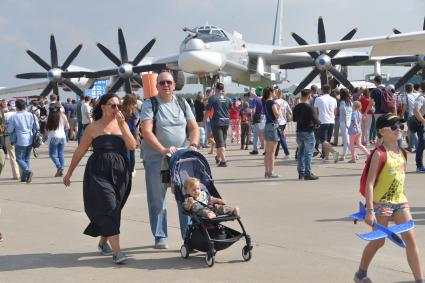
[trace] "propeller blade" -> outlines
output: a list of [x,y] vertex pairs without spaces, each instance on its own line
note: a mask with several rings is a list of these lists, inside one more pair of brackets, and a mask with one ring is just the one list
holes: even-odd
[[315,66],[315,65],[314,61],[307,62],[307,61],[304,62],[302,61],[298,62],[294,62],[281,65],[280,64],[280,69],[292,69],[303,68],[308,67]]
[[326,42],[326,38],[324,26],[323,19],[322,17],[319,17],[318,22],[318,35],[319,43],[324,43]]
[[59,90],[57,82],[53,82],[55,83],[52,82],[53,87],[53,92],[54,94],[59,95]]
[[50,93],[53,88],[53,84],[51,81],[45,88],[40,95],[40,97],[42,97],[46,96]]
[[158,71],[162,70],[166,68],[166,64],[152,64],[150,65],[145,65],[133,67],[133,71],[134,73],[138,73],[152,71]]
[[124,79],[120,78],[119,78],[114,84],[108,92],[111,93],[115,93],[124,83]]
[[401,34],[402,32],[395,28],[393,28],[393,33],[396,34]]
[[127,49],[125,41],[122,30],[121,28],[118,28],[118,37],[120,50],[121,60],[122,63],[127,63],[128,61]]
[[349,65],[360,62],[365,61],[369,59],[369,56],[365,55],[361,55],[357,56],[343,57],[335,58],[331,59],[332,64],[335,65]]
[[83,44],[79,44],[70,54],[67,58],[63,64],[61,68],[62,70],[66,70],[79,53],[81,49],[83,46]]
[[404,76],[399,79],[395,85],[395,89],[398,89],[410,80],[421,68],[419,64],[415,64]]
[[424,16],[423,29],[425,32],[425,18]]
[[130,79],[128,78],[129,79],[125,79],[125,83],[124,85],[125,91],[127,94],[131,94],[132,92],[131,84],[130,83]]
[[294,91],[293,95],[294,94],[295,95],[305,88],[319,73],[319,72],[315,67],[304,79],[297,87]]
[[412,63],[417,61],[417,56],[401,56],[399,57],[393,57],[386,59],[381,60],[381,63],[386,64],[393,64],[408,63]]
[[425,80],[425,67],[423,68],[422,69],[422,79]]
[[139,74],[134,74],[134,77],[133,75],[132,79],[137,82],[140,86],[141,87],[143,87],[143,83],[142,79]]
[[326,84],[328,84],[328,80],[327,71],[321,71],[320,74],[321,87],[322,87]]
[[96,78],[108,76],[118,75],[118,70],[116,69],[109,69],[105,70],[97,71],[93,73],[93,77]]
[[137,55],[134,59],[132,63],[135,66],[137,66],[142,60],[150,50],[152,48],[156,41],[156,38],[153,38]]
[[74,72],[62,72],[61,76],[64,78],[80,78],[84,77],[89,78],[94,78],[94,73],[92,72],[80,71],[76,71]]
[[[342,38],[341,41],[344,41],[352,39],[353,35],[354,36],[358,29],[356,28],[353,29]],[[341,50],[331,50],[328,54],[328,56],[332,58],[337,55],[340,51]]]
[[46,70],[50,70],[51,68],[52,67],[48,64],[42,59],[37,55],[30,50],[26,50],[27,54],[35,61],[40,65]]
[[331,67],[328,71],[341,83],[351,91],[354,89],[353,85],[349,82],[347,78],[345,78],[345,76],[334,67]]
[[52,68],[54,68],[58,67],[58,58],[56,45],[55,38],[53,34],[51,34],[50,39],[50,46],[51,58],[51,62]]
[[99,49],[115,64],[117,65],[115,66],[119,66],[121,65],[121,61],[107,48],[100,43],[98,43],[96,44]]
[[67,86],[78,95],[81,97],[83,95],[83,91],[77,86],[69,80],[63,80],[63,83]]
[[[291,35],[294,39],[299,45],[308,45],[308,44],[305,40],[295,33],[291,33]],[[308,52],[308,54],[313,58],[315,59],[320,55],[316,52]]]
[[47,78],[47,77],[46,73],[35,72],[33,73],[26,73],[18,74],[17,73],[16,78],[23,79],[36,79]]

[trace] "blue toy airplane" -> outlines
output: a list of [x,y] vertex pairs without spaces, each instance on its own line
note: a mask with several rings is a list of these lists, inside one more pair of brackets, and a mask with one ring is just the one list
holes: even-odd
[[[407,248],[404,242],[397,234],[405,232],[410,230],[414,228],[414,222],[411,220],[406,223],[389,227],[385,227],[376,222],[373,223],[373,226],[377,229],[371,232],[362,234],[355,234],[359,237],[364,240],[371,241],[383,238],[387,238],[397,245],[403,248]],[[359,212],[349,216],[354,219],[355,225],[358,220],[362,220],[365,218],[366,212],[363,202],[359,202]]]

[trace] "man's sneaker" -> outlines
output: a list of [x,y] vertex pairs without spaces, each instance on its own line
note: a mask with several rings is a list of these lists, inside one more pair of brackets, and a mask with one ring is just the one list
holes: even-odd
[[26,183],[31,183],[32,181],[33,173],[31,170],[28,174],[28,176],[26,180]]
[[217,166],[220,167],[227,167],[227,163],[224,161],[220,161]]
[[337,163],[339,160],[339,152],[335,152],[334,155],[334,163]]
[[280,178],[280,175],[277,174],[273,172],[271,173],[269,173],[268,178]]
[[304,180],[304,176],[300,175],[298,176],[298,180]]
[[283,159],[285,160],[289,160],[290,159],[290,155],[288,154],[289,155],[285,155]]
[[107,243],[102,244],[104,245],[98,245],[98,250],[102,255],[107,256],[112,255],[113,252],[109,244]]
[[258,155],[258,151],[256,150],[254,150],[249,153],[252,155]]
[[217,156],[213,157],[215,158],[216,165],[218,165],[220,162],[219,158]]
[[418,173],[425,173],[425,167],[422,166],[421,168],[417,168],[416,171]]
[[114,255],[112,257],[113,262],[116,264],[121,264],[125,262],[125,261],[129,259],[129,256],[126,254],[120,251],[118,252]]
[[155,240],[155,249],[168,249],[168,244],[166,239],[164,238],[159,238]]
[[318,180],[319,178],[319,177],[313,174],[309,175],[304,176],[304,180]]
[[59,168],[58,170],[57,168],[57,171],[55,175],[55,177],[62,177],[63,175],[63,169]]

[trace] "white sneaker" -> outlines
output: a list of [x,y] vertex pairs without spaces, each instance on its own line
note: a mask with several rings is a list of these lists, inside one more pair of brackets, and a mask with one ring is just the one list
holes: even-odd
[[337,163],[339,160],[339,152],[335,152],[334,155],[334,163]]
[[133,178],[136,174],[136,170],[134,168],[134,171],[132,172],[132,176]]

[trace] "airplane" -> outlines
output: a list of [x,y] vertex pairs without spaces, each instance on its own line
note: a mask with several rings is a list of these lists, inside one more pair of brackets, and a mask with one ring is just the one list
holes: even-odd
[[[183,87],[186,81],[184,73],[192,74],[188,79],[206,84],[227,79],[240,84],[251,86],[278,84],[283,82],[286,77],[285,64],[295,63],[311,65],[322,74],[322,67],[326,72],[332,69],[332,74],[344,84],[348,84],[346,80],[334,70],[335,65],[340,64],[350,65],[350,61],[367,60],[367,56],[394,56],[414,54],[420,54],[425,52],[425,31],[420,32],[376,37],[359,40],[352,40],[355,30],[344,36],[342,41],[327,43],[323,40],[324,28],[320,27],[319,36],[319,44],[305,45],[298,47],[282,47],[280,40],[280,35],[276,30],[276,24],[281,23],[282,5],[283,1],[279,0],[276,16],[274,45],[257,44],[244,41],[241,34],[237,32],[230,33],[221,28],[211,25],[206,25],[194,28],[184,28],[183,30],[188,34],[181,44],[179,53],[174,55],[159,57],[146,57],[135,66],[129,61],[125,64],[115,56],[114,61],[107,55],[119,68],[116,68],[94,72],[94,76],[86,74],[85,79],[99,80],[101,76],[106,74],[111,75],[112,86],[116,85],[117,79],[123,84],[126,92],[132,90],[125,81],[129,79],[137,82],[135,68],[149,68],[149,66],[165,66],[172,71],[179,88]],[[373,47],[371,53],[357,52],[337,52],[341,49],[365,47]],[[123,40],[119,39],[121,55],[124,48]],[[313,61],[312,54],[321,54]],[[118,72],[121,68],[124,72],[125,78]],[[7,93],[8,89],[0,90],[0,94]],[[110,51],[105,48],[102,52],[106,55]],[[329,55],[325,50],[332,50]],[[115,86],[114,91],[119,90]]]
[[[405,223],[388,227],[383,226],[376,222],[373,222],[373,227],[377,228],[374,231],[362,234],[355,234],[359,237],[364,240],[371,241],[380,239],[387,238],[395,244],[402,248],[406,248],[406,244],[397,234],[405,232],[410,230],[415,227],[413,220],[411,220]],[[349,216],[354,219],[354,223],[356,224],[358,220],[364,220],[366,213],[365,207],[363,203],[359,201],[359,212],[358,212]]]

